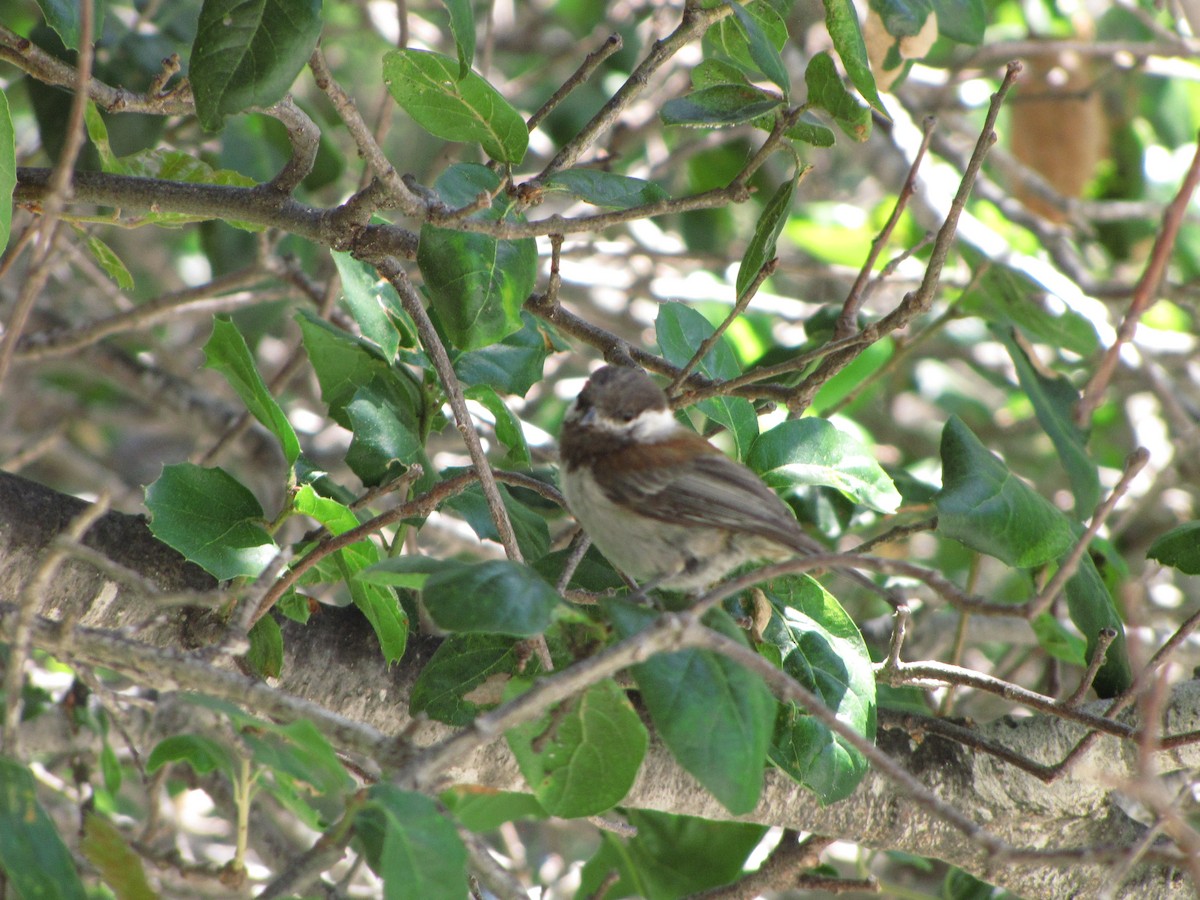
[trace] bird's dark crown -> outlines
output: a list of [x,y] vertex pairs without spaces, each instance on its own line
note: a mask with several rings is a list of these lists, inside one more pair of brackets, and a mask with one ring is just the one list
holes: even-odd
[[594,408],[597,417],[618,423],[629,423],[646,411],[669,409],[669,405],[665,394],[643,370],[631,367],[615,366],[606,366],[594,372],[577,398],[577,412],[582,415]]

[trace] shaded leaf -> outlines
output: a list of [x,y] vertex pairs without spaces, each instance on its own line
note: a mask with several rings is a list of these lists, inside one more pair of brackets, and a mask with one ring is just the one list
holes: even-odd
[[[438,647],[417,678],[410,695],[409,708],[413,715],[423,713],[436,720],[454,726],[467,725],[478,714],[499,704],[505,684],[521,663],[515,640],[502,634],[450,634]],[[489,680],[500,682],[499,689],[489,692],[487,698],[478,696],[474,691]],[[536,659],[530,665],[537,666]]]
[[763,266],[775,257],[776,243],[788,216],[799,174],[798,172],[780,185],[765,205],[740,265],[736,282],[736,295],[741,298],[754,280]]
[[389,900],[460,900],[467,895],[467,852],[453,824],[428,797],[403,791],[389,784],[377,784],[368,789],[368,804],[357,812],[354,821],[355,840],[362,845],[368,863],[384,882],[384,896]]
[[85,818],[83,839],[80,848],[86,858],[95,866],[105,884],[109,886],[119,900],[157,900],[159,895],[149,886],[141,859],[132,849],[116,827],[105,817],[96,813],[88,813]]
[[473,64],[476,45],[475,20],[471,0],[442,0],[448,11],[451,31],[454,38],[459,64],[459,80],[466,78]]
[[660,117],[666,125],[703,126],[721,126],[738,124],[749,121],[778,109],[784,104],[782,100],[750,86],[721,84],[693,92],[683,97],[666,101],[660,111]]
[[1200,521],[1191,521],[1176,527],[1157,538],[1147,552],[1147,557],[1158,561],[1164,565],[1175,568],[1188,575],[1200,575]]
[[575,168],[554,173],[544,183],[544,190],[564,192],[595,206],[614,209],[628,209],[668,199],[670,195],[657,184],[645,180],[590,168]]
[[506,560],[494,560],[440,569],[429,576],[422,590],[423,601],[432,619],[445,631],[500,634],[527,637],[542,633],[550,623],[552,614],[560,599],[556,591],[529,567]]
[[859,104],[845,87],[830,55],[823,51],[812,56],[806,70],[805,79],[808,90],[808,103],[826,110],[845,133],[857,141],[865,141],[870,135],[871,116],[870,109]]
[[881,112],[885,112],[882,101],[878,94],[870,68],[868,55],[857,13],[853,0],[823,0],[826,14],[826,26],[835,49],[857,91],[869,104]]

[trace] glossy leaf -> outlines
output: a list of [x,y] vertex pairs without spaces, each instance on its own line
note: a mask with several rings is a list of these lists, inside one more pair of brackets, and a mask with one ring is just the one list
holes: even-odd
[[451,141],[479,143],[490,157],[499,162],[515,165],[521,162],[528,146],[528,131],[524,118],[484,79],[470,70],[460,78],[458,61],[434,52],[411,49],[390,51],[383,57],[383,78],[392,97],[420,125],[436,137]]
[[23,898],[44,898],[48,900],[84,900],[86,895],[70,853],[36,796],[36,783],[28,768],[12,758],[0,755],[0,869],[6,877],[10,886]]
[[870,135],[871,116],[870,109],[859,104],[845,87],[830,55],[823,51],[814,55],[808,65],[805,75],[809,104],[826,110],[847,135],[857,141],[865,141]]
[[16,183],[15,134],[7,97],[0,90],[0,252],[6,249],[11,229],[12,207],[12,196]]
[[736,295],[741,298],[757,276],[762,267],[775,257],[777,240],[788,217],[798,178],[798,172],[780,185],[765,205],[740,265],[736,282]]
[[[786,99],[790,89],[790,81],[779,52],[783,44],[777,42],[781,36],[786,43],[787,33],[786,25],[779,14],[767,2],[754,3],[747,7],[733,0],[726,0],[726,4],[733,9],[736,20],[744,36],[749,56],[758,70],[781,89]],[[730,20],[723,20],[716,25],[723,26]]]
[[[564,701],[538,719],[509,730],[505,736],[523,775],[541,806],[552,815],[568,818],[596,815],[617,805],[632,787],[648,745],[648,736],[644,725],[623,691],[611,679],[594,685],[582,694]],[[518,693],[510,688],[508,700]]]
[[256,577],[277,553],[277,547],[263,527],[264,513],[254,494],[221,468],[205,468],[187,462],[164,467],[161,476],[145,490],[145,503],[151,514],[150,529],[154,535],[220,580],[243,576]]
[[346,463],[367,487],[388,483],[415,465],[422,466],[425,474],[415,486],[419,490],[431,484],[435,476],[420,435],[419,411],[409,405],[417,401],[415,391],[404,389],[397,383],[406,377],[393,370],[385,376],[377,376],[369,383],[358,388],[344,409],[354,436],[346,455]]
[[872,106],[883,113],[884,107],[878,94],[874,79],[870,69],[868,56],[856,8],[852,0],[824,0],[827,31],[852,83],[861,96]]
[[379,347],[385,361],[393,362],[401,344],[408,347],[415,346],[415,328],[402,307],[394,288],[380,277],[373,267],[345,253],[335,251],[331,254],[339,273],[343,297],[364,337],[372,341]]
[[368,789],[368,804],[356,814],[354,824],[356,840],[362,844],[368,863],[384,882],[384,896],[389,900],[459,900],[468,895],[467,876],[467,852],[452,822],[440,812],[434,801],[422,795],[403,791],[390,784],[377,784]]
[[746,461],[773,489],[782,491],[805,485],[826,485],[836,488],[858,503],[884,513],[895,512],[902,499],[894,484],[868,450],[853,437],[826,420],[814,417],[786,420],[760,436],[751,449]]
[[454,726],[466,725],[480,713],[499,704],[508,681],[521,663],[514,638],[496,634],[468,634],[450,634],[439,646],[418,676],[410,695],[409,708],[412,715],[423,713],[433,719]]
[[943,486],[936,499],[939,532],[978,551],[995,557],[1012,566],[1026,568],[1045,564],[1067,551],[1073,541],[1072,530],[1066,516],[1051,503],[1010,472],[1002,460],[987,449],[960,419],[951,416],[943,431],[941,446]]
[[783,106],[781,100],[748,85],[729,85],[721,84],[695,91],[683,97],[664,102],[659,115],[665,124],[702,127],[726,126],[747,122],[771,112]]
[[[772,606],[770,622],[763,630],[764,641],[779,652],[783,669],[820,698],[840,720],[871,741],[876,727],[876,697],[873,665],[858,628],[833,597],[808,575],[776,579],[765,589]],[[781,704],[771,750],[771,760],[793,778],[813,791],[824,805],[849,796],[867,771],[867,761],[858,750],[795,704]]]
[[198,119],[206,130],[220,130],[226,116],[238,113],[251,106],[268,106],[283,98],[315,48],[322,27],[320,0],[205,0],[201,8],[195,39],[192,46],[188,76],[193,91]]
[[102,815],[90,812],[85,818],[83,839],[80,848],[83,854],[96,868],[105,884],[111,888],[119,900],[157,900],[159,895],[150,887],[140,856],[131,848],[115,825]]
[[[538,560],[548,551],[550,542],[549,530],[544,517],[513,498],[506,485],[499,485],[498,489],[507,511],[520,549],[528,561]],[[480,486],[474,484],[469,488],[446,501],[442,509],[455,512],[462,516],[481,539],[499,541],[499,535]]]
[[465,78],[470,71],[473,64],[476,46],[475,19],[471,0],[442,0],[449,14],[450,29],[454,38],[459,64],[459,80]]
[[1147,557],[1189,575],[1200,575],[1200,521],[1191,521],[1178,526],[1163,534],[1154,541],[1147,552]]
[[533,384],[542,379],[545,359],[555,347],[537,319],[527,312],[521,312],[521,329],[499,342],[477,350],[457,354],[454,358],[455,373],[465,385],[486,384],[501,393],[524,397]]
[[[777,703],[760,678],[719,654],[703,650],[690,649],[656,655],[632,668],[643,701],[663,741],[677,761],[732,814],[747,813],[757,805],[762,786],[763,767],[777,711]],[[658,618],[653,611],[615,600],[604,607],[622,639],[642,631]],[[726,636],[745,642],[741,632],[721,609],[708,613],[705,624]]]
[[501,634],[528,638],[547,629],[560,598],[553,588],[530,568],[505,560],[493,560],[487,562],[442,569],[429,576],[422,591],[422,599],[431,617],[438,626],[446,631]]
[[218,316],[214,320],[212,335],[204,347],[206,366],[220,372],[235,390],[249,411],[279,440],[289,465],[294,464],[300,453],[300,446],[294,430],[283,411],[270,393],[257,369],[244,338],[228,317]]
[[577,168],[556,172],[546,180],[543,187],[548,192],[564,192],[595,206],[614,209],[628,209],[668,199],[670,194],[653,182],[596,169]]

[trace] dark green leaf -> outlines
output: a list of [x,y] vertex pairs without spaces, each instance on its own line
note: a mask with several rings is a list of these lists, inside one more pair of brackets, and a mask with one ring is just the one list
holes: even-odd
[[[514,500],[506,486],[498,485],[499,492],[507,510],[519,547],[527,560],[536,561],[548,551],[550,540],[548,526],[544,517],[523,504]],[[464,518],[481,539],[499,541],[499,535],[480,486],[475,484],[445,502],[443,509],[456,512]]]
[[[621,801],[632,786],[642,762],[648,742],[646,729],[624,693],[613,681],[607,680],[594,685],[582,694],[564,701],[538,719],[509,730],[505,736],[523,775],[543,808],[552,815],[568,818],[596,815],[611,808]],[[517,694],[511,687],[506,700]]]
[[148,772],[153,773],[169,762],[185,762],[198,774],[203,775],[218,769],[232,780],[236,769],[232,756],[224,746],[206,737],[190,734],[169,736],[158,743],[151,752],[146,764]]
[[440,645],[416,679],[410,697],[410,712],[414,715],[423,713],[436,720],[454,726],[465,726],[480,713],[499,704],[505,684],[521,663],[514,639],[497,634],[451,634]]
[[984,0],[931,0],[938,17],[938,29],[940,34],[948,39],[967,44],[980,45],[984,39],[987,18]]
[[380,277],[371,265],[355,259],[349,253],[331,253],[340,275],[343,297],[363,335],[378,346],[385,361],[394,361],[400,345],[415,346],[415,328],[402,307],[394,288]]
[[863,98],[881,113],[885,111],[870,70],[869,60],[856,9],[853,0],[823,0],[826,13],[826,26],[835,49],[853,84]]
[[442,629],[453,632],[491,633],[527,637],[542,633],[550,623],[552,614],[559,601],[559,596],[550,585],[528,567],[505,560],[493,560],[487,562],[443,569],[433,573],[425,582],[422,597],[430,616]]
[[805,78],[809,104],[826,110],[848,136],[857,141],[865,141],[870,135],[871,116],[870,109],[859,104],[845,87],[830,55],[823,51],[814,55],[806,69]]
[[435,136],[446,140],[479,143],[493,160],[514,165],[521,163],[528,144],[528,131],[524,118],[484,79],[470,70],[460,78],[458,61],[431,51],[404,49],[386,53],[383,60],[384,81],[394,99],[420,125]]
[[471,0],[442,0],[449,14],[451,32],[454,38],[459,64],[459,80],[465,78],[470,71],[473,64],[476,44],[475,23]]
[[1170,530],[1156,539],[1147,552],[1147,557],[1189,575],[1200,575],[1200,521],[1190,521]]
[[1052,504],[1011,473],[1001,459],[987,450],[961,420],[952,416],[944,427],[941,444],[943,486],[936,499],[939,532],[978,551],[993,556],[1012,566],[1024,568],[1042,565],[1062,555],[1073,542],[1072,530],[1066,516]]
[[697,90],[712,86],[729,84],[742,86],[749,83],[742,69],[731,63],[721,59],[711,58],[706,58],[691,70],[690,76],[692,88]]
[[7,245],[11,227],[12,205],[12,196],[16,181],[15,146],[15,133],[6,96],[0,90],[0,253]]
[[283,411],[272,396],[257,369],[244,338],[230,319],[224,315],[214,318],[212,335],[204,347],[207,367],[219,371],[236,391],[251,413],[279,439],[289,466],[294,464],[300,453],[300,446],[294,430]]
[[[78,0],[37,0],[47,24],[57,33],[63,44],[68,50],[78,50],[81,38],[80,7]],[[105,2],[101,0],[94,0],[92,19],[92,33],[94,42],[103,32]]]
[[78,875],[70,853],[36,796],[36,784],[32,774],[24,765],[8,757],[0,756],[0,868],[12,889],[27,900],[83,900],[87,896]]
[[[734,0],[726,0],[727,5],[733,9],[737,21],[744,33],[749,55],[758,70],[781,89],[786,100],[790,89],[789,77],[779,52],[783,44],[775,42],[781,35],[786,43],[787,32],[786,25],[778,14],[767,2],[757,2],[746,8]],[[770,38],[764,25],[771,29],[772,34]],[[724,25],[727,20],[723,20],[718,26]]]
[[528,313],[521,312],[522,328],[500,342],[481,349],[459,354],[454,361],[455,374],[467,385],[482,384],[490,386],[499,392],[524,397],[531,386],[541,380],[545,360],[553,348],[548,336],[541,328],[537,319]]
[[933,10],[932,0],[871,0],[869,8],[878,14],[888,35],[898,38],[917,36],[921,32]]
[[892,481],[867,449],[854,438],[825,419],[806,417],[787,420],[761,435],[751,448],[746,461],[772,489],[783,491],[805,485],[826,485],[836,488],[858,503],[884,513],[895,512],[902,500]]
[[[769,625],[763,629],[764,642],[778,650],[784,670],[816,695],[845,723],[871,741],[876,728],[876,698],[873,666],[860,632],[833,596],[807,575],[774,580],[766,589],[773,608]],[[824,805],[849,796],[867,771],[867,761],[858,750],[795,704],[781,704],[771,752],[771,761],[814,792]]]
[[788,217],[798,177],[798,172],[780,185],[765,205],[742,260],[736,282],[736,295],[741,298],[754,280],[763,266],[775,257],[776,242]]
[[388,376],[377,377],[357,390],[344,409],[354,436],[346,455],[346,463],[367,487],[376,486],[391,481],[414,465],[422,465],[425,475],[415,486],[419,490],[431,484],[434,473],[419,434],[419,411],[407,405],[420,399],[415,390],[403,389],[398,383],[406,377],[393,371]]
[[504,464],[520,468],[528,468],[532,462],[529,449],[519,420],[507,406],[497,392],[486,384],[478,384],[467,388],[464,392],[465,396],[482,404],[494,416],[496,437],[509,449]]
[[785,130],[785,136],[821,148],[833,147],[835,141],[834,131],[815,121],[812,115],[806,112],[801,115],[799,120]]
[[460,900],[468,895],[467,878],[467,853],[452,822],[440,812],[432,800],[422,795],[406,792],[388,784],[376,784],[369,789],[367,805],[356,814],[354,826],[356,838],[363,846],[368,863],[384,882],[384,896],[389,900]]
[[[721,655],[710,651],[690,649],[671,653],[661,653],[632,668],[644,702],[664,743],[678,762],[734,815],[748,812],[756,806],[761,791],[764,765],[778,704],[759,677]],[[622,639],[648,628],[657,619],[655,612],[620,601],[612,601],[604,608]],[[745,639],[723,610],[715,609],[704,618],[708,627],[743,643]]]
[[1007,329],[994,328],[993,331],[1005,346],[1015,366],[1020,385],[1032,403],[1039,422],[1052,441],[1070,482],[1075,499],[1075,516],[1082,520],[1090,517],[1098,504],[1100,495],[1100,484],[1097,466],[1088,455],[1086,448],[1086,434],[1074,424],[1073,412],[1080,395],[1069,380],[1061,376],[1049,377],[1034,367],[1023,349]]
[[188,76],[193,92],[198,117],[205,130],[220,130],[225,116],[238,113],[251,106],[268,106],[283,98],[315,48],[322,27],[320,0],[205,0],[201,8],[196,35],[192,48]]
[[141,858],[133,851],[119,831],[108,819],[98,813],[88,813],[85,819],[83,840],[80,848],[84,855],[96,868],[105,884],[109,886],[119,900],[156,900],[160,896],[150,886],[145,874]]
[[747,122],[771,112],[782,106],[783,101],[748,85],[729,85],[721,84],[695,91],[683,97],[667,101],[659,113],[664,124],[704,127],[731,125]]
[[547,192],[560,191],[599,207],[617,209],[628,209],[668,199],[670,195],[656,183],[595,169],[577,168],[558,172],[550,176],[543,185]]
[[263,678],[278,678],[282,671],[283,659],[283,639],[279,624],[271,615],[265,615],[255,623],[248,633],[250,647],[245,659],[252,671]]
[[257,576],[276,554],[277,547],[262,526],[264,515],[262,508],[251,492],[221,468],[204,468],[188,462],[164,467],[161,477],[146,488],[145,503],[152,516],[149,527],[155,536],[221,580],[242,576]]
[[[1067,582],[1064,589],[1069,616],[1087,641],[1087,660],[1092,661],[1098,649],[1099,632],[1107,627],[1113,629],[1118,635],[1107,650],[1105,661],[1098,672],[1092,686],[1100,698],[1114,697],[1127,689],[1133,681],[1122,620],[1112,597],[1089,554],[1085,553],[1076,572]],[[1082,526],[1076,526],[1077,534],[1082,532]]]

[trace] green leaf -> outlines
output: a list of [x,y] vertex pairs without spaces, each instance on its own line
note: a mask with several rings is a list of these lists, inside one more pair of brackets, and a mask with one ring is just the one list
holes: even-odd
[[350,254],[333,251],[332,256],[340,276],[343,297],[363,335],[378,346],[385,361],[393,362],[400,346],[413,347],[416,343],[415,327],[403,309],[395,289],[368,264],[355,259]]
[[123,780],[122,768],[114,750],[106,739],[101,746],[100,759],[100,765],[105,789],[114,796],[119,793]]
[[879,16],[887,33],[896,38],[917,36],[922,30],[933,10],[932,0],[871,0],[869,5]]
[[751,73],[760,73],[780,87],[786,98],[790,83],[779,53],[785,45],[788,37],[786,22],[771,4],[762,0],[743,6],[731,0],[725,0],[736,15],[720,20],[708,29],[701,43],[706,57],[717,55],[726,57],[739,67]]
[[741,298],[759,273],[763,266],[775,257],[777,240],[787,220],[799,175],[798,172],[779,186],[764,207],[740,265],[736,282],[736,297]]
[[809,104],[826,110],[847,135],[859,142],[865,141],[870,135],[871,117],[870,109],[861,105],[845,87],[830,55],[823,51],[814,55],[808,65],[805,75]]
[[[596,815],[613,807],[623,799],[633,785],[649,742],[646,729],[624,692],[610,679],[594,685],[582,694],[564,701],[536,720],[508,730],[506,738],[521,771],[542,807],[552,815],[568,818]],[[511,684],[505,699],[512,699],[519,692],[512,688],[528,689],[530,682],[523,680]]]
[[[584,866],[577,897],[638,897],[647,900],[671,900],[700,894],[710,889],[729,884],[742,876],[746,861],[768,830],[763,825],[716,821],[644,810],[628,810],[625,816],[637,835],[625,839],[609,832],[602,833],[600,849]],[[610,880],[613,873],[620,875],[615,884]]]
[[[675,366],[683,366],[689,361],[701,344],[715,332],[715,328],[701,313],[681,303],[668,301],[660,306],[655,325],[657,340],[664,357]],[[744,459],[758,433],[758,417],[750,401],[737,397],[718,396],[701,402],[697,406],[707,416],[728,429],[734,440],[736,458]],[[727,380],[741,375],[741,368],[727,339],[724,335],[696,366],[697,372],[713,380]]]
[[[762,788],[763,768],[777,711],[777,703],[760,678],[720,654],[704,650],[690,649],[656,655],[632,668],[644,703],[663,741],[681,766],[695,777],[730,812],[736,815],[748,812],[756,806]],[[652,611],[620,601],[611,601],[603,606],[621,638],[628,638],[653,624],[658,616]],[[715,609],[705,616],[707,626],[744,644],[745,638],[723,610]]]
[[483,78],[470,70],[460,77],[458,62],[441,54],[421,50],[405,49],[388,52],[383,59],[384,81],[393,98],[420,125],[435,136],[449,141],[478,142],[489,156],[498,162],[518,165],[522,160],[528,146],[528,128],[522,116]]
[[524,397],[532,385],[542,380],[545,359],[554,348],[536,318],[525,312],[521,312],[522,328],[496,344],[477,350],[458,354],[454,361],[455,374],[466,385],[482,384],[490,386],[502,393]]
[[251,492],[221,468],[206,468],[189,463],[164,466],[161,476],[145,490],[145,503],[151,514],[150,529],[155,536],[222,581],[239,576],[257,576],[274,557],[278,550],[271,537],[261,526],[264,516],[262,508]]
[[669,199],[669,194],[657,184],[645,180],[589,168],[575,168],[558,172],[550,176],[544,183],[544,189],[548,192],[563,192],[598,207],[616,209],[628,209]]
[[248,633],[250,647],[246,655],[246,661],[254,673],[264,678],[278,678],[281,674],[283,662],[283,641],[281,629],[277,621],[271,615],[265,615],[255,623]]
[[240,738],[251,751],[253,761],[260,766],[271,770],[276,780],[282,775],[311,786],[331,800],[336,800],[354,789],[354,783],[329,743],[311,722],[303,719],[284,724],[269,722],[246,715],[239,727]]
[[878,94],[873,76],[870,71],[869,60],[856,9],[853,0],[823,0],[826,13],[826,26],[835,49],[857,91],[869,104],[881,112],[885,112],[882,101]]
[[12,195],[16,184],[15,133],[7,97],[0,90],[0,253],[6,248],[11,230],[12,204]]
[[[425,224],[421,231],[417,260],[437,321],[455,346],[463,350],[480,349],[501,340],[522,327],[521,308],[536,284],[537,251],[534,239],[500,240],[484,234],[453,230]],[[449,203],[460,206],[472,201],[479,193],[499,190],[499,176],[481,165],[458,164],[441,175],[436,184],[439,194]],[[502,220],[511,206],[507,199],[498,197],[482,217],[494,221]]]
[[70,853],[36,796],[36,784],[30,771],[18,761],[0,755],[0,870],[18,895],[29,900],[84,900],[86,895]]
[[84,237],[87,248],[95,260],[114,282],[123,290],[132,290],[134,286],[134,279],[121,259],[104,241],[92,234],[85,234]]
[[[1108,648],[1105,659],[1093,682],[1093,687],[1100,698],[1114,697],[1126,690],[1132,682],[1132,674],[1123,624],[1113,598],[1090,555],[1085,553],[1076,572],[1066,583],[1064,592],[1070,617],[1087,641],[1086,656],[1090,663],[1098,649],[1099,632],[1107,627],[1113,629],[1118,635]],[[1082,526],[1076,526],[1077,536],[1082,533]]]
[[785,130],[785,135],[789,138],[821,148],[825,148],[833,146],[835,142],[835,136],[833,131],[820,123],[809,113],[805,111],[796,122]]
[[496,437],[509,449],[503,464],[525,469],[532,465],[532,460],[520,421],[507,406],[497,392],[487,384],[478,384],[468,387],[464,392],[464,396],[481,404],[494,416]]
[[292,502],[293,508],[296,512],[310,517],[319,522],[335,536],[355,528],[359,523],[358,518],[348,506],[333,499],[319,495],[311,484],[304,484],[298,488]]
[[186,762],[197,774],[203,775],[220,769],[232,782],[236,769],[232,756],[224,746],[206,737],[192,734],[183,734],[168,737],[159,742],[152,750],[146,764],[147,771],[153,773],[169,762]]
[[475,21],[471,0],[442,0],[449,14],[450,26],[455,43],[459,64],[459,80],[465,79],[472,68],[476,45]]
[[1189,575],[1200,575],[1200,520],[1185,523],[1174,528],[1157,538],[1152,544],[1147,552],[1147,557]]
[[504,823],[521,820],[535,820],[548,818],[548,814],[531,794],[505,791],[492,791],[480,792],[475,786],[459,785],[444,791],[439,798],[463,827],[478,833],[493,831]]
[[553,588],[529,567],[504,560],[493,560],[483,563],[463,565],[434,572],[426,581],[422,593],[424,604],[435,623],[445,631],[501,634],[526,637],[542,633],[548,626],[560,598]]
[[238,113],[251,106],[269,106],[283,98],[315,48],[322,28],[320,0],[204,0],[191,53],[188,77],[193,91],[198,119],[207,131],[220,130],[226,116]]
[[1069,630],[1060,622],[1048,613],[1043,613],[1031,621],[1031,626],[1040,646],[1054,658],[1072,665],[1083,667],[1087,665],[1086,650],[1086,641]]
[[422,795],[406,792],[388,784],[377,784],[368,789],[368,803],[355,815],[354,828],[357,842],[362,843],[368,863],[384,882],[384,897],[388,900],[460,900],[468,895],[467,876],[467,852],[452,822],[440,812],[432,800]]
[[[777,579],[765,588],[772,607],[771,620],[762,633],[765,643],[777,649],[785,671],[820,698],[838,719],[872,741],[876,726],[876,695],[873,665],[858,628],[833,597],[813,579],[804,575]],[[860,752],[797,705],[781,704],[770,755],[773,762],[793,778],[813,791],[824,805],[849,796],[867,772],[867,762]]]
[[[439,646],[416,679],[410,696],[409,707],[411,715],[425,714],[438,721],[454,726],[462,726],[471,722],[478,714],[499,704],[506,683],[521,663],[514,638],[495,634],[451,634]],[[497,688],[486,692],[486,697],[475,690],[486,684]]]
[[[550,540],[548,526],[544,517],[523,504],[514,500],[506,486],[498,485],[499,492],[509,516],[519,547],[526,559],[532,562],[539,559],[548,551]],[[463,517],[481,539],[499,541],[499,535],[480,485],[474,484],[464,491],[446,501],[443,510],[456,512]]]
[[454,568],[459,564],[455,561],[426,556],[403,555],[388,558],[370,566],[358,573],[358,577],[366,583],[419,590],[423,587],[429,575],[442,568]]
[[712,127],[738,124],[752,120],[780,108],[784,104],[781,99],[747,85],[721,84],[695,91],[683,97],[670,100],[664,103],[660,111],[660,117],[666,125]]
[[150,886],[145,874],[141,859],[126,842],[118,829],[105,817],[96,813],[88,813],[85,819],[83,840],[80,848],[83,854],[96,868],[105,884],[109,886],[120,900],[156,900],[159,896]]
[[761,435],[752,447],[745,462],[773,489],[782,491],[805,485],[826,485],[836,488],[858,503],[883,513],[893,513],[900,507],[901,497],[894,484],[867,449],[853,437],[826,420],[813,417],[785,421]]
[[993,332],[1004,345],[1013,361],[1020,385],[1032,403],[1038,421],[1053,443],[1070,482],[1075,499],[1075,516],[1082,520],[1090,517],[1098,504],[1100,496],[1098,468],[1088,455],[1086,448],[1086,434],[1074,423],[1073,412],[1080,395],[1069,380],[1061,376],[1049,377],[1034,367],[1023,349],[1007,329],[992,328]]
[[[394,591],[389,587],[372,584],[360,578],[347,576],[347,585],[354,603],[367,619],[378,639],[387,665],[391,665],[401,659],[405,653],[410,626],[409,618]],[[366,564],[378,561],[378,552],[373,546],[368,544],[372,552],[364,557]],[[341,551],[343,557],[349,557],[359,544]]]
[[289,466],[294,464],[300,453],[300,446],[294,430],[283,411],[272,396],[257,369],[244,338],[227,315],[214,318],[212,335],[204,347],[207,367],[220,372],[234,389],[252,414],[279,440]]
[[[69,50],[78,51],[81,39],[80,4],[75,0],[37,0],[48,25],[57,33],[63,44]],[[101,0],[95,0],[93,7],[93,22],[92,27],[93,41],[97,41],[103,33],[105,3]]]
[[978,551],[995,557],[1012,566],[1026,568],[1044,564],[1064,554],[1073,542],[1072,530],[1066,515],[1011,473],[1001,459],[987,450],[961,420],[952,415],[943,430],[941,452],[943,486],[936,498],[939,532]]
[[[937,15],[939,33],[948,39],[967,44],[980,45],[984,40],[987,18],[984,0],[932,0],[932,4]],[[889,3],[897,0],[888,0]]]
[[385,376],[377,376],[367,384],[358,388],[344,409],[353,437],[346,455],[346,463],[365,485],[371,487],[390,482],[414,465],[422,465],[425,475],[414,487],[419,490],[433,482],[434,472],[420,436],[419,410],[411,408],[410,404],[419,402],[419,395],[399,383],[406,377],[394,370]]

